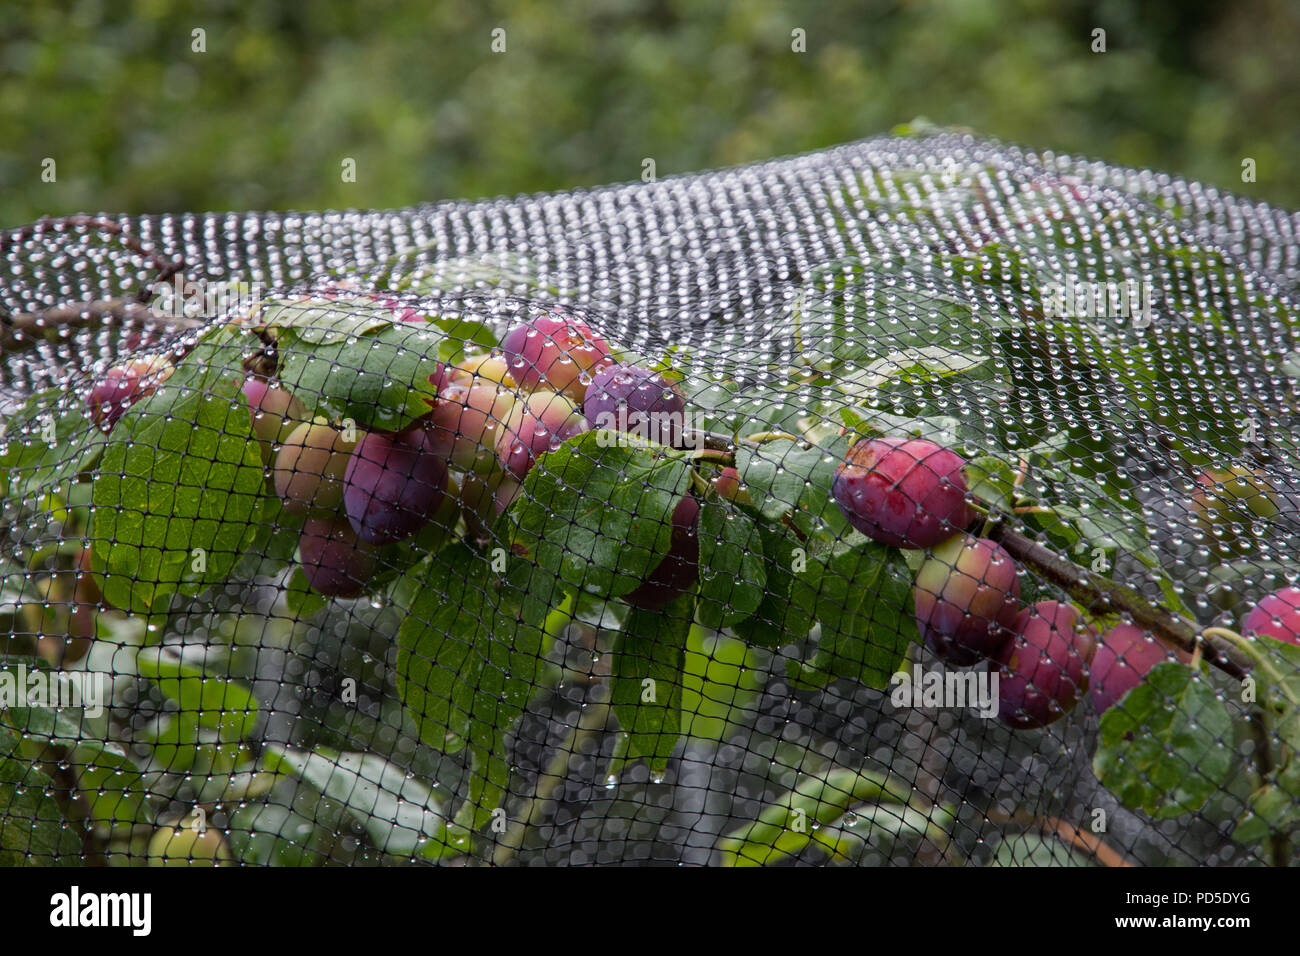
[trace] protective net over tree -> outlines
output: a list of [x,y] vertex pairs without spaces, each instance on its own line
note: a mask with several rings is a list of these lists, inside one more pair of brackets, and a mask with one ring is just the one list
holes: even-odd
[[1296,217],[1191,182],[945,135],[879,140],[740,169],[597,190],[371,213],[181,215],[45,221],[3,237],[2,666],[0,673],[0,862],[323,864],[426,862],[545,864],[1289,864],[1300,817],[1300,513]]

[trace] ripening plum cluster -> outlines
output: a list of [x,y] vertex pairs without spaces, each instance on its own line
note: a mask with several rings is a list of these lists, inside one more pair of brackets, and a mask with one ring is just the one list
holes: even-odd
[[[398,431],[362,430],[310,413],[306,405],[282,383],[251,374],[243,385],[260,454],[286,511],[303,519],[298,556],[308,583],[322,595],[359,597],[380,564],[379,550],[426,532],[450,532],[463,517],[468,535],[481,541],[489,524],[520,495],[525,477],[539,456],[591,428],[621,429],[652,441],[676,443],[684,423],[685,398],[674,384],[655,370],[616,361],[606,340],[575,316],[548,312],[520,322],[508,330],[498,350],[439,367],[430,379],[436,391],[429,413]],[[624,601],[644,609],[658,609],[692,588],[697,577],[699,501],[688,492],[672,511],[671,550]],[[131,405],[153,392],[171,368],[141,359],[113,368],[89,390],[86,401],[94,421],[108,431]],[[734,468],[717,476],[719,495],[743,495]]]
[[[1018,565],[1001,544],[966,531],[978,515],[971,507],[963,457],[926,439],[882,437],[856,442],[836,471],[832,492],[847,520],[864,535],[889,546],[927,551],[914,580],[916,623],[927,645],[945,662],[957,667],[982,663],[999,673],[999,717],[1013,728],[1040,728],[1066,715],[1087,689],[1099,713],[1113,705],[1157,664],[1175,655],[1133,624],[1119,624],[1100,637],[1072,605],[1046,600],[1021,608]],[[1300,645],[1300,590],[1289,588],[1268,596],[1245,618],[1245,633],[1266,633]]]
[[[244,382],[255,440],[285,510],[303,519],[298,555],[309,584],[323,595],[359,597],[380,564],[379,550],[426,532],[449,533],[462,519],[468,536],[483,541],[487,527],[521,494],[524,479],[539,456],[591,428],[626,431],[647,440],[676,445],[684,430],[685,400],[678,387],[658,371],[617,361],[603,338],[575,316],[549,312],[523,320],[508,330],[498,350],[436,368],[430,412],[398,431],[360,430],[315,415],[281,383],[253,375]],[[1088,688],[1098,710],[1106,710],[1173,653],[1132,624],[1120,624],[1100,637],[1074,606],[1049,600],[1021,607],[1019,566],[1001,544],[968,532],[975,518],[962,456],[927,440],[879,436],[854,444],[836,470],[831,493],[849,522],[866,536],[888,546],[926,551],[914,581],[915,612],[921,636],[938,656],[953,667],[981,664],[1000,672],[1000,717],[1014,728],[1042,727],[1064,716]],[[656,611],[690,590],[698,579],[700,499],[688,491],[673,509],[670,551],[623,600],[634,607]],[[111,369],[86,395],[89,415],[108,431],[133,403],[153,393],[173,370],[165,359],[141,359]],[[1247,615],[1242,630],[1300,644],[1300,589],[1291,587],[1270,594]],[[713,478],[712,490],[724,499],[750,501],[736,468],[725,468]]]

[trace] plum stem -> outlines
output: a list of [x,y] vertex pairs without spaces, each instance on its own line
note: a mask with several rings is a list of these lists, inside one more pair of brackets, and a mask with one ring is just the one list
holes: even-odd
[[989,529],[987,536],[1000,544],[1016,559],[1068,593],[1087,610],[1097,614],[1124,612],[1138,625],[1166,643],[1190,654],[1196,654],[1199,645],[1206,662],[1232,677],[1242,680],[1248,672],[1216,644],[1201,640],[1201,631],[1192,623],[1163,607],[1154,604],[1130,587],[1096,576],[1030,538],[999,523]]
[[682,434],[683,446],[688,449],[705,449],[722,452],[734,457],[735,444],[732,438],[726,435],[702,430]]

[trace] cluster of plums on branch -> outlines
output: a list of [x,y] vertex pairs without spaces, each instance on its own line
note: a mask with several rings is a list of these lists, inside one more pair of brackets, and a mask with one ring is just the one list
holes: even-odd
[[[675,445],[684,430],[685,400],[679,389],[658,371],[617,361],[605,339],[577,316],[550,311],[524,319],[509,329],[497,350],[438,367],[430,379],[437,393],[427,414],[398,431],[364,430],[314,414],[285,384],[254,374],[243,385],[260,454],[286,511],[303,519],[298,555],[309,584],[324,595],[359,597],[380,563],[379,550],[420,534],[432,525],[449,530],[463,517],[467,534],[481,540],[488,526],[520,495],[524,479],[539,456],[592,427],[625,432],[650,441]],[[656,610],[692,588],[697,576],[699,501],[689,492],[673,510],[670,552],[624,600],[638,607]],[[152,393],[171,370],[170,364],[148,359],[117,365],[90,388],[85,400],[92,419],[109,431],[131,405]],[[745,493],[733,468],[718,477],[718,494],[734,498]]]
[[[463,520],[467,535],[482,541],[490,524],[517,498],[537,457],[591,428],[622,432],[662,444],[678,444],[685,430],[685,398],[673,382],[656,370],[617,361],[605,340],[576,316],[556,311],[534,315],[511,326],[497,350],[436,367],[429,412],[398,431],[362,430],[314,414],[281,383],[252,374],[244,383],[255,439],[284,509],[303,519],[299,556],[309,584],[324,595],[359,597],[380,563],[380,550],[433,529],[449,532]],[[1133,625],[1121,624],[1100,637],[1074,607],[1049,600],[1021,607],[1019,566],[1001,544],[969,532],[980,513],[972,502],[963,457],[931,441],[904,437],[876,437],[856,442],[836,470],[831,492],[849,522],[868,537],[887,546],[925,551],[914,581],[915,613],[924,642],[946,663],[957,666],[983,665],[1000,672],[1000,714],[1013,727],[1039,727],[1063,717],[1090,685],[1094,703],[1104,711],[1172,652]],[[670,551],[623,600],[641,609],[658,610],[693,587],[698,577],[700,501],[689,491],[671,511]],[[115,366],[86,393],[88,413],[101,428],[110,430],[130,405],[153,392],[172,370],[166,359],[142,359]],[[1300,643],[1300,588],[1286,588],[1268,596],[1246,617],[1243,630]],[[724,499],[750,501],[734,467],[714,475],[711,490]],[[1237,497],[1259,491],[1254,475],[1231,472],[1219,484]]]
[[[927,645],[945,662],[954,666],[984,665],[999,672],[999,716],[1015,728],[1042,727],[1064,716],[1087,690],[1099,712],[1111,707],[1158,663],[1176,655],[1140,628],[1122,623],[1099,637],[1073,606],[1047,600],[1021,608],[1019,569],[1011,555],[997,542],[970,534],[967,529],[978,514],[971,506],[964,459],[953,451],[924,439],[883,437],[856,442],[837,469],[832,494],[849,523],[871,539],[890,546],[927,552],[913,582],[917,626]],[[1300,644],[1300,590],[1289,588],[1269,596],[1245,618],[1245,633],[1265,633]]]
[[[397,432],[363,431],[308,414],[303,404],[282,385],[252,376],[245,385],[256,435],[285,509],[304,518],[298,554],[309,584],[322,594],[344,597],[360,596],[379,563],[377,550],[413,537],[433,526],[449,531],[463,518],[467,535],[482,539],[486,528],[521,494],[523,481],[539,456],[591,428],[621,429],[658,441],[675,440],[686,409],[682,394],[669,380],[652,370],[616,362],[606,341],[579,318],[550,312],[520,322],[507,331],[499,350],[440,366],[430,379],[437,393],[428,413]],[[671,550],[624,601],[643,608],[660,608],[693,586],[697,573],[699,501],[688,493],[672,512]]]

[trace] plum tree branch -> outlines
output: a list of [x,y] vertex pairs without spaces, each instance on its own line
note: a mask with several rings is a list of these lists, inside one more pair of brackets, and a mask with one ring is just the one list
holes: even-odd
[[[1052,551],[1033,539],[1013,530],[1001,521],[993,520],[988,523],[986,536],[999,543],[1016,559],[1068,593],[1087,610],[1097,614],[1124,613],[1135,623],[1169,645],[1189,654],[1200,653],[1206,662],[1228,675],[1241,680],[1247,675],[1247,667],[1231,656],[1213,633],[1204,633],[1193,623],[1165,608],[1150,601],[1132,588],[1098,576]],[[736,441],[728,436],[700,431],[685,437],[696,446],[727,453],[719,460],[734,465]]]
[[1189,654],[1195,653],[1199,647],[1206,662],[1232,677],[1242,680],[1248,671],[1192,623],[1165,608],[1153,603],[1132,588],[1098,576],[1062,557],[1036,541],[998,522],[989,529],[988,537],[1000,544],[1016,559],[1068,593],[1087,610],[1097,614],[1125,613],[1138,625],[1166,643]]
[[72,328],[92,326],[108,321],[152,323],[174,329],[192,329],[202,325],[201,321],[193,318],[163,315],[138,302],[121,298],[115,299],[86,301],[59,305],[36,313],[15,313],[0,323],[0,349],[12,351],[31,346],[48,331],[58,328]]
[[76,215],[59,218],[47,218],[22,228],[0,233],[0,252],[50,233],[59,234],[77,231],[112,235],[125,247],[147,261],[156,272],[153,283],[142,283],[135,296],[64,304],[36,312],[5,315],[0,322],[0,348],[10,351],[29,346],[42,332],[55,327],[71,327],[96,324],[105,320],[147,320],[166,324],[174,328],[190,328],[202,324],[193,319],[160,315],[145,306],[157,283],[169,281],[185,267],[183,260],[166,258],[129,233],[124,225],[114,220],[97,216]]

